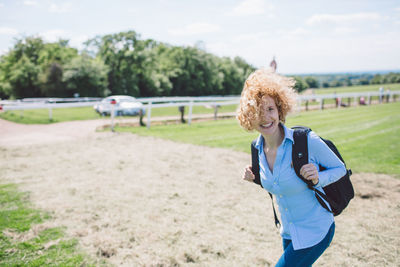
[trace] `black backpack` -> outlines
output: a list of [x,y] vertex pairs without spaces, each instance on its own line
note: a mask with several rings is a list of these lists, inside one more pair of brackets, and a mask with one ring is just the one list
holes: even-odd
[[[308,147],[307,136],[311,129],[306,127],[298,126],[291,128],[295,130],[293,134],[294,142],[292,152],[292,161],[294,169],[298,177],[306,183],[309,189],[313,190],[317,199],[321,205],[335,216],[339,215],[347,206],[350,201],[354,196],[354,190],[350,178],[352,173],[351,169],[348,169],[345,175],[335,182],[323,187],[324,193],[314,188],[312,182],[303,178],[300,174],[300,170],[302,166],[308,163]],[[257,140],[254,140],[251,145],[252,161],[252,171],[255,176],[254,182],[262,187],[260,179],[258,150],[255,146]],[[343,163],[344,161],[336,147],[331,141],[321,138]],[[278,227],[280,223],[278,219],[272,202],[276,226]],[[332,209],[331,211],[323,200],[327,201]],[[323,166],[319,166],[321,171],[325,169]],[[269,194],[273,202],[272,193]]]

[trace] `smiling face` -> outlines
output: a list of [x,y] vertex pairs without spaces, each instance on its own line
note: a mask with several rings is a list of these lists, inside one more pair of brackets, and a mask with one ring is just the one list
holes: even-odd
[[269,96],[263,96],[262,101],[259,118],[255,123],[254,121],[254,128],[264,136],[272,136],[276,134],[279,134],[279,125],[280,121],[279,116],[279,112],[274,100],[274,99]]

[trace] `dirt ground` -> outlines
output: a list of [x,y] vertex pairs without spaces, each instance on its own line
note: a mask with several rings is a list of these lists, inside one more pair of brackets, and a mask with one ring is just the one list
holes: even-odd
[[[241,180],[242,167],[250,162],[250,155],[223,149],[205,147],[127,134],[94,131],[104,122],[98,121],[72,122],[47,125],[20,125],[0,120],[0,183],[16,183],[22,191],[29,192],[34,205],[53,214],[53,220],[34,227],[41,230],[47,227],[65,226],[69,235],[78,239],[82,249],[99,261],[103,260],[117,266],[273,266],[282,253],[280,236],[274,226],[271,205],[268,195],[257,186]],[[345,212],[336,218],[336,232],[332,245],[317,262],[315,266],[400,266],[400,181],[387,175],[358,173],[351,176],[357,195]]]

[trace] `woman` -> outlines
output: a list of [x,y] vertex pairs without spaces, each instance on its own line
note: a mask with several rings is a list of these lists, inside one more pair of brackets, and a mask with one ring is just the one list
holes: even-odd
[[[237,118],[243,128],[250,131],[255,130],[260,133],[256,143],[256,147],[259,153],[260,179],[263,187],[275,196],[281,216],[281,226],[280,233],[282,237],[284,251],[276,266],[311,266],[322,254],[331,243],[334,233],[335,227],[333,215],[320,205],[314,194],[301,179],[297,177],[292,165],[293,130],[284,125],[285,117],[295,104],[296,95],[293,89],[295,83],[292,79],[281,76],[273,72],[263,69],[259,69],[250,75],[246,81],[242,93]],[[317,190],[323,191],[322,187],[336,181],[346,173],[345,166],[329,148],[314,132],[309,132],[308,139],[309,163],[300,168],[300,174],[305,178],[312,181]],[[249,165],[244,172],[243,179],[247,181],[254,181],[255,177]],[[325,167],[324,171],[319,171],[319,166]]]

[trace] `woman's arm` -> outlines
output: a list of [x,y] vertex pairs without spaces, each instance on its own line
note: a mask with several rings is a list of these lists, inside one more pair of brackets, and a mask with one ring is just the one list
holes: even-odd
[[323,187],[332,183],[336,181],[346,174],[346,169],[344,164],[336,155],[318,135],[311,131],[308,135],[308,144],[309,158],[309,162],[318,165],[322,166],[326,169],[322,171],[320,170],[318,173],[319,182],[318,182],[317,186],[321,185]]

